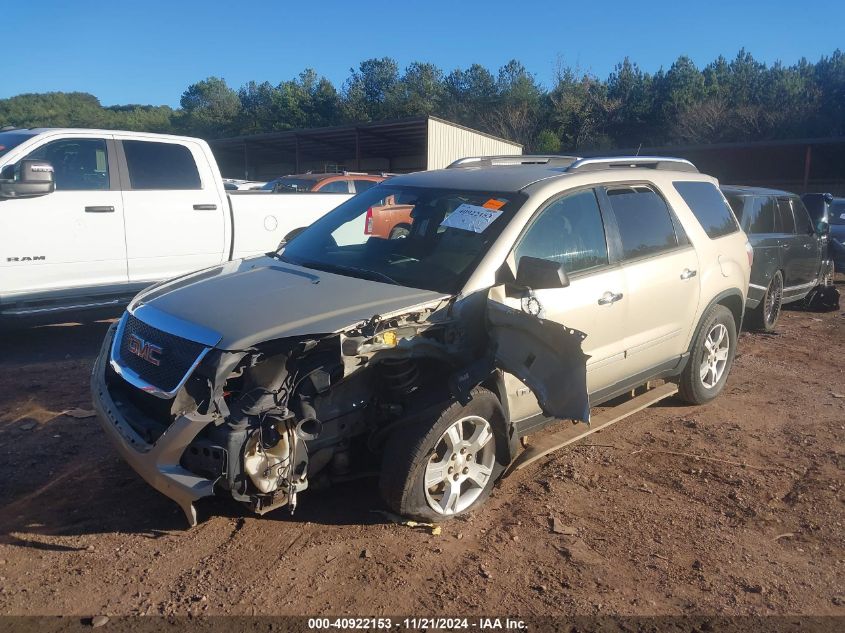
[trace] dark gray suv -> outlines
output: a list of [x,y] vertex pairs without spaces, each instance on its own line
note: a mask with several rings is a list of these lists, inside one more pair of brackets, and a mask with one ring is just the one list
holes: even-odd
[[823,247],[823,241],[800,198],[795,194],[778,190],[739,186],[722,186],[722,190],[740,222],[754,250],[754,258],[746,305],[750,326],[765,331],[774,329],[783,304],[803,300],[814,287],[832,278],[832,266]]

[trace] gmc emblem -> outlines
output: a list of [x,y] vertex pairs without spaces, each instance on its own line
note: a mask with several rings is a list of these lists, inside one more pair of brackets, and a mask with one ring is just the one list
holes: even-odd
[[131,333],[128,342],[128,351],[155,366],[160,366],[160,356],[164,350],[161,347],[147,341]]

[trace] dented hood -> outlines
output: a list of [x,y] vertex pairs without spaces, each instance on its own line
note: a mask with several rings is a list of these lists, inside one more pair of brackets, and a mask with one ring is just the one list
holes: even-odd
[[153,287],[139,295],[130,305],[130,311],[143,307],[142,313],[151,309],[173,318],[172,323],[185,322],[217,333],[221,336],[217,348],[239,351],[268,340],[294,336],[335,332],[373,317],[406,310],[446,298],[445,294],[334,274],[284,263],[268,256],[235,261],[184,276]]

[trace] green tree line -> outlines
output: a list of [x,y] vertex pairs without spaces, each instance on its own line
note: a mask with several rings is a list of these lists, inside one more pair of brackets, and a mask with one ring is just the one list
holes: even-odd
[[839,49],[813,63],[803,59],[793,65],[761,63],[743,49],[732,60],[720,57],[700,69],[689,57],[681,56],[668,68],[650,74],[626,57],[605,79],[559,63],[551,86],[544,86],[522,63],[513,59],[494,73],[479,64],[446,72],[431,63],[415,62],[403,69],[391,57],[364,60],[339,88],[311,68],[279,84],[252,81],[236,90],[219,77],[210,77],[189,86],[182,95],[179,108],[146,105],[102,106],[95,96],[85,93],[24,94],[0,100],[0,127],[90,127],[176,133],[211,138],[425,115],[434,115],[522,143],[531,151],[552,152],[585,149],[762,140],[767,139],[845,135],[845,54]]

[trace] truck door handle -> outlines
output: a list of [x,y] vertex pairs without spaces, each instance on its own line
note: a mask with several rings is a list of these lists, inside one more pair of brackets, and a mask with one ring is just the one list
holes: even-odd
[[203,211],[212,211],[217,209],[217,204],[194,204],[193,207],[194,210]]
[[623,298],[623,293],[614,293],[607,290],[598,301],[598,305],[608,305],[617,302]]
[[115,210],[114,206],[87,206],[83,209],[87,213],[113,213]]
[[787,243],[785,243],[781,245],[784,250],[789,250],[791,247],[791,245]]
[[680,278],[683,280],[689,279],[696,276],[697,275],[697,271],[695,270],[691,270],[687,268],[681,273]]

